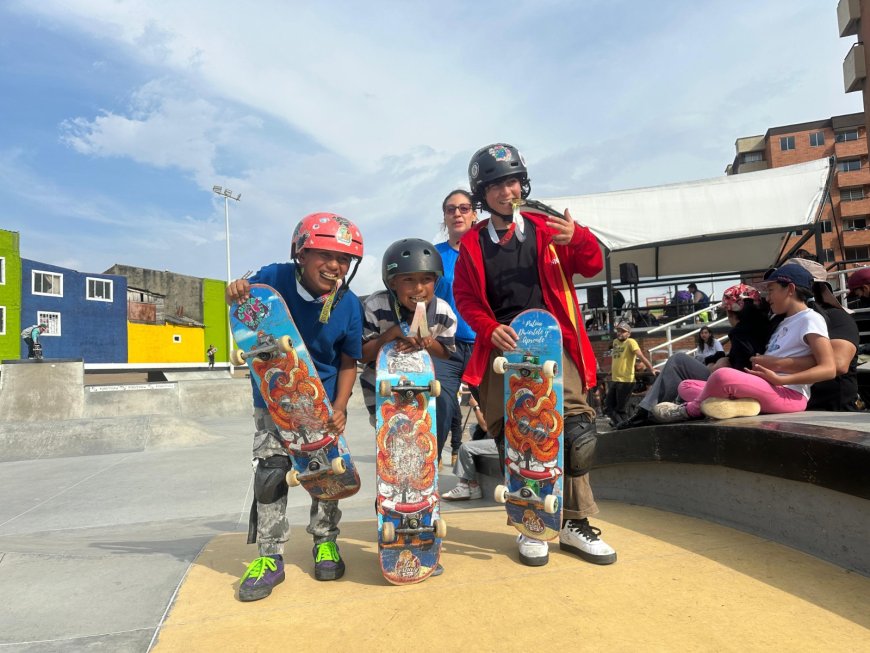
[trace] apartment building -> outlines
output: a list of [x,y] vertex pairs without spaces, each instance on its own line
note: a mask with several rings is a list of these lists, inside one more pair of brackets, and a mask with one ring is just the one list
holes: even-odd
[[[815,252],[821,261],[828,263],[846,263],[870,260],[870,164],[868,160],[867,130],[864,112],[831,117],[827,119],[770,128],[765,134],[738,138],[735,145],[736,153],[734,161],[726,167],[726,174],[738,174],[790,165],[827,157],[835,157],[836,166],[830,190],[830,201],[824,205],[822,215],[822,252]],[[815,241],[811,239],[804,246],[807,250],[815,251]],[[789,246],[798,240],[799,233],[791,234]]]

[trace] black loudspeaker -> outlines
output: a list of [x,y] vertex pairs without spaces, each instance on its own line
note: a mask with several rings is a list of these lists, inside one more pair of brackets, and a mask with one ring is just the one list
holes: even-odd
[[589,308],[592,309],[604,308],[604,287],[600,286],[596,287],[591,287],[587,288],[587,303]]
[[639,283],[639,276],[637,264],[630,262],[620,263],[619,269],[620,275],[620,283],[632,285]]

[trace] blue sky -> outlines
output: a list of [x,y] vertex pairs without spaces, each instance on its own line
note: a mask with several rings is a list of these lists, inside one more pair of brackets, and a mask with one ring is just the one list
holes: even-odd
[[0,227],[20,232],[23,257],[96,273],[118,263],[220,279],[226,276],[223,203],[210,189],[219,184],[243,195],[230,209],[233,277],[289,256],[289,235],[300,217],[318,209],[340,212],[362,228],[367,254],[353,288],[363,294],[379,287],[380,255],[391,241],[408,236],[433,239],[438,231],[441,198],[451,188],[467,185],[467,162],[477,147],[496,141],[512,142],[525,152],[536,197],[590,193],[719,176],[733,157],[736,137],[764,133],[768,127],[819,119],[862,110],[860,94],[842,92],[842,61],[853,40],[838,38],[835,0],[711,0],[706,2],[625,0],[510,2],[260,2],[245,6],[223,1],[10,0],[0,8]]

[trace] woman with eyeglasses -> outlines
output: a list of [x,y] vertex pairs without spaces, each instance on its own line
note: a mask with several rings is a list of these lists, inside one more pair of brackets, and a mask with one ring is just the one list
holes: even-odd
[[472,204],[470,193],[460,188],[449,193],[442,202],[442,230],[447,234],[447,240],[435,245],[442,258],[444,273],[436,287],[436,295],[449,303],[457,318],[457,328],[455,338],[456,351],[446,360],[436,360],[435,365],[436,374],[442,385],[442,391],[436,401],[437,437],[439,461],[449,433],[451,438],[452,464],[455,464],[462,438],[461,412],[457,396],[461,379],[472,351],[475,334],[457,311],[452,290],[455,265],[459,255],[459,241],[477,219],[477,213]]

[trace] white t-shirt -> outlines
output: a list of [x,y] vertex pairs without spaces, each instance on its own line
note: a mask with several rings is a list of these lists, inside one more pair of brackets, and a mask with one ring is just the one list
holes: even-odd
[[703,363],[706,358],[711,356],[718,352],[724,352],[723,346],[719,340],[715,338],[711,338],[710,343],[704,345],[696,351],[695,358]]
[[[808,308],[785,318],[778,326],[769,340],[765,354],[777,357],[800,357],[812,355],[812,351],[805,338],[808,334],[817,334],[828,339],[828,328],[824,317],[813,309]],[[810,384],[800,384],[784,386],[799,392],[809,399],[810,393]]]

